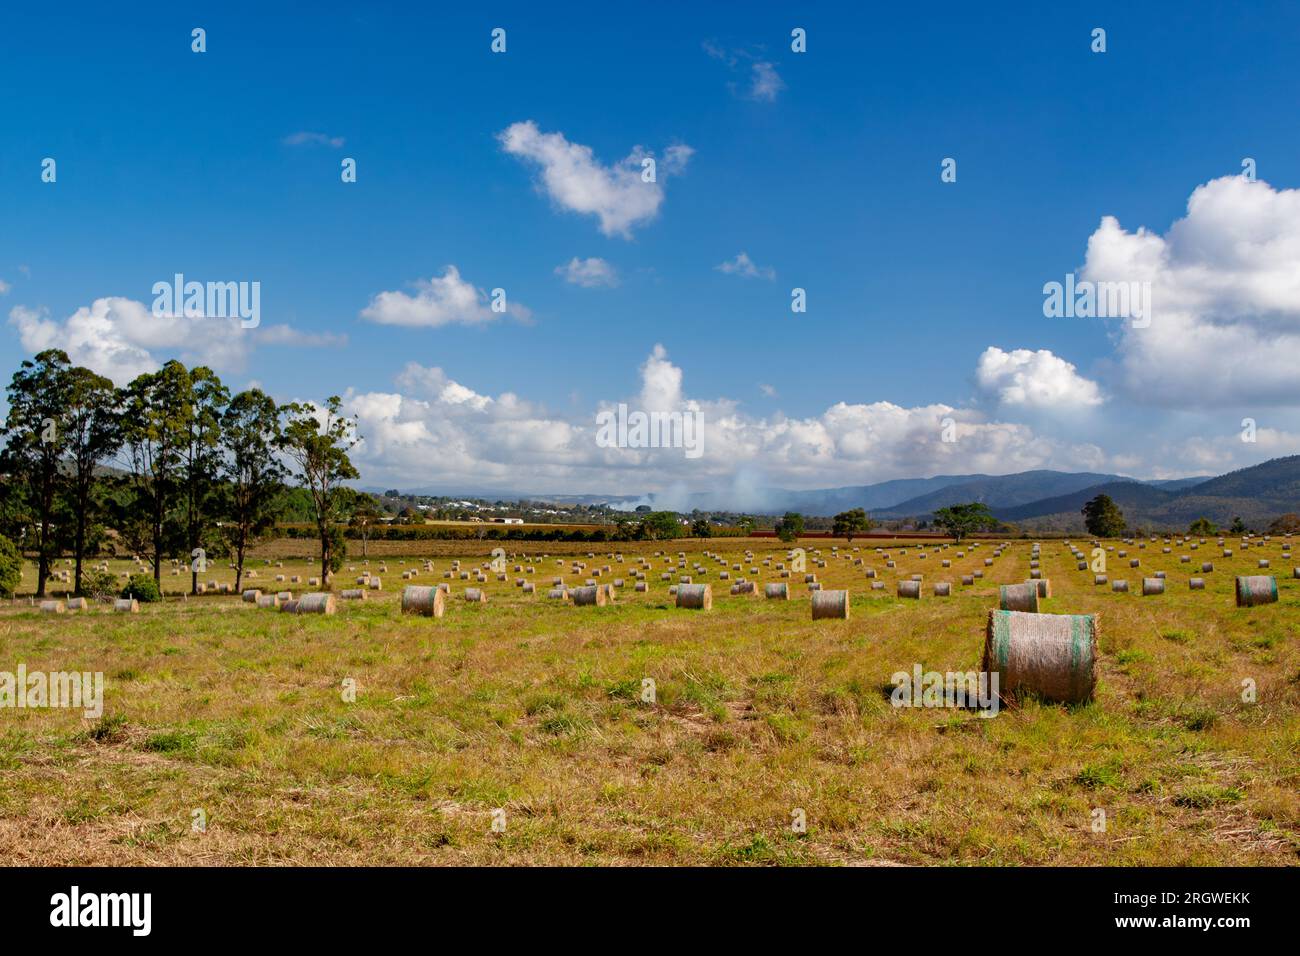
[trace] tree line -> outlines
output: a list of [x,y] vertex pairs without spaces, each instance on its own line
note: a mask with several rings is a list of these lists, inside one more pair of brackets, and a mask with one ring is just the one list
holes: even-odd
[[73,365],[65,352],[51,348],[22,363],[7,387],[8,410],[0,438],[0,533],[17,541],[21,550],[36,556],[38,597],[44,595],[54,562],[64,553],[71,553],[75,569],[74,593],[82,594],[84,559],[96,555],[112,528],[127,550],[147,557],[160,589],[163,561],[184,554],[194,594],[209,556],[227,555],[234,561],[239,589],[247,550],[271,529],[287,507],[310,516],[320,542],[322,582],[341,565],[345,546],[336,522],[356,510],[356,493],[342,483],[360,476],[348,456],[359,439],[355,420],[342,415],[339,396],[316,403],[278,404],[256,387],[232,394],[212,369],[170,361],[154,372],[142,374],[122,388],[88,368]]

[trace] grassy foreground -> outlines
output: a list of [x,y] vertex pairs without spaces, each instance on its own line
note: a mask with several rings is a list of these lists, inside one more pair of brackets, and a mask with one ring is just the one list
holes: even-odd
[[[975,671],[997,585],[1028,578],[1029,543],[1018,542],[986,569],[993,548],[887,549],[898,565],[888,570],[875,542],[807,543],[810,570],[828,587],[852,589],[850,621],[812,621],[802,575],[791,576],[791,602],[729,596],[707,547],[745,566],[729,575],[772,582],[786,549],[772,540],[634,544],[586,558],[587,546],[520,546],[535,559],[535,597],[489,574],[487,605],[466,605],[458,577],[444,619],[400,616],[401,571],[420,567],[411,555],[388,557],[383,589],[327,618],[259,610],[231,596],[168,601],[133,614],[41,615],[24,599],[0,609],[0,670],[103,671],[106,683],[105,718],[93,722],[69,710],[0,709],[0,852],[9,864],[1031,864],[1294,865],[1300,861],[1300,584],[1282,564],[1280,538],[1224,559],[1212,538],[1194,552],[1176,542],[1126,546],[1142,569],[1110,554],[1110,578],[1128,578],[1136,594],[1095,587],[1058,540],[1042,544],[1042,569],[1055,591],[1044,612],[1100,614],[1100,679],[1094,703],[1074,708],[1027,703],[986,720],[966,711],[894,709],[887,698],[891,674],[901,670]],[[628,581],[612,607],[573,608],[544,597],[553,575],[575,585],[605,564]],[[676,610],[659,575],[675,569],[677,551],[707,566],[713,611]],[[1281,602],[1251,609],[1234,608],[1232,574],[1254,572],[1258,557],[1271,558]],[[278,542],[250,586],[276,589],[270,574],[315,575],[304,542]],[[921,602],[896,599],[895,580],[920,571],[926,578]],[[641,556],[651,557],[648,594],[633,594],[630,571]],[[1168,594],[1142,598],[1141,575],[1168,572]],[[1204,592],[1188,592],[1186,579],[1203,559],[1215,561]],[[451,560],[441,553],[415,583],[441,582]],[[490,543],[472,554],[458,541],[465,570],[487,559]],[[335,588],[348,587],[365,566],[354,555]],[[876,568],[886,589],[870,592],[864,569]],[[644,677],[656,681],[656,703],[641,702]],[[952,598],[932,597],[933,582],[952,581]],[[791,830],[794,810],[805,811],[806,833]],[[1242,702],[1244,680],[1255,682],[1257,702]],[[965,588],[960,577],[979,568],[986,577]],[[377,572],[383,547],[372,545],[369,571]],[[495,808],[504,810],[505,832],[492,831]],[[346,680],[355,681],[355,703],[340,693]],[[203,577],[233,581],[226,568]]]

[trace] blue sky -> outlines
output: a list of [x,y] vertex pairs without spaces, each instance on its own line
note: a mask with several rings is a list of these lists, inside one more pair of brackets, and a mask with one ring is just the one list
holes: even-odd
[[[410,5],[317,5],[309,14],[272,4],[141,4],[128,13],[80,4],[0,12],[0,81],[9,92],[0,150],[4,229],[0,231],[0,359],[7,374],[36,345],[68,339],[74,359],[121,373],[115,336],[126,338],[135,365],[182,355],[214,364],[235,387],[254,381],[282,400],[346,394],[361,418],[365,483],[582,492],[714,487],[729,480],[805,487],[850,484],[935,471],[1011,471],[1041,465],[1164,477],[1217,471],[1292,452],[1300,423],[1282,373],[1260,366],[1295,347],[1300,309],[1285,276],[1300,248],[1291,216],[1300,179],[1299,10],[1284,4],[942,4],[917,10],[819,3],[639,6],[506,4],[468,13]],[[503,149],[502,133],[528,121],[569,148],[589,147],[596,172],[612,170],[639,145],[663,164],[672,148],[690,147],[681,170],[662,177],[658,208],[620,233],[547,191],[536,154]],[[104,299],[151,304],[151,286],[179,271],[196,280],[261,282],[261,329],[235,344],[206,329],[160,337]],[[1042,284],[1071,273],[1149,278],[1178,306],[1157,337],[1099,320],[1044,318]],[[701,462],[655,449],[594,449],[590,423],[603,402],[697,402],[710,425]],[[382,292],[412,297],[451,266],[473,290],[505,289],[516,314],[447,316],[416,326],[385,324],[362,315]],[[1221,193],[1170,247],[1160,269],[1129,248],[1140,227],[1167,238],[1199,186]],[[601,259],[618,284],[584,288],[555,272],[573,259]],[[1228,193],[1247,156],[1258,162],[1257,205]],[[963,426],[954,448],[936,442],[944,406]],[[1211,387],[1227,343],[1241,342],[1240,365]],[[1234,332],[1205,355],[1186,351],[1209,328]],[[1120,234],[1088,247],[1104,216],[1118,219]],[[718,269],[746,252],[757,275]],[[1239,440],[1242,417],[1259,421],[1258,441]],[[808,312],[790,312],[794,286],[807,289]],[[57,159],[57,183],[41,182],[42,158]],[[357,183],[339,181],[344,157],[357,160]],[[940,182],[943,158],[957,159],[957,182]],[[807,30],[807,53],[790,50],[792,28]],[[505,54],[489,50],[494,27],[508,31]],[[191,52],[192,28],[206,29],[207,52]],[[1106,29],[1106,52],[1090,50],[1092,28]],[[1186,288],[1209,270],[1214,293]]]

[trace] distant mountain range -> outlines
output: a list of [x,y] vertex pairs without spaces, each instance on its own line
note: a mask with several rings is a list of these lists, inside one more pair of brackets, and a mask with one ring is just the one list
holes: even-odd
[[875,519],[927,519],[939,508],[972,501],[983,502],[1000,519],[1027,530],[1082,531],[1081,510],[1085,502],[1099,494],[1108,494],[1125,514],[1131,528],[1180,529],[1202,516],[1224,527],[1239,515],[1248,526],[1261,528],[1280,513],[1300,512],[1300,456],[1290,456],[1222,475],[1146,481],[1105,473],[1072,473],[1038,470],[1000,476],[973,474],[894,480],[868,485],[808,490],[765,489],[748,493],[749,500],[730,500],[726,490],[692,494],[683,501],[647,495],[489,495],[493,499],[594,505],[603,503],[630,510],[637,504],[680,511],[703,510],[772,514],[796,511],[806,515],[828,516],[853,508],[865,508]]

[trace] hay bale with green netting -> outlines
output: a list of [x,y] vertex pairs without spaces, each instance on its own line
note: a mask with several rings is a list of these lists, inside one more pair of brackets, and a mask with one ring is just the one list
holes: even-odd
[[845,590],[818,590],[811,595],[811,611],[813,620],[826,619],[849,619],[850,609],[849,592]]
[[296,604],[295,613],[302,614],[318,614],[331,615],[336,613],[336,603],[334,594],[330,592],[313,592],[304,595],[295,602],[289,602]]
[[1000,694],[1007,695],[1030,693],[1052,702],[1079,703],[1091,700],[1095,689],[1098,623],[1096,615],[1053,615],[1003,610],[989,610],[982,666],[985,672],[998,674]]
[[1040,595],[1038,581],[1031,581],[1022,584],[1002,585],[999,589],[999,606],[1001,610],[1034,613],[1038,612]]
[[[448,592],[443,590],[441,586],[426,586],[408,585],[403,590],[401,601],[401,613],[430,617],[442,617],[445,612],[445,606]],[[365,591],[360,592],[364,597]]]
[[1278,589],[1275,576],[1266,575],[1236,576],[1236,606],[1241,607],[1251,607],[1278,601]]
[[710,610],[712,606],[712,597],[711,586],[707,584],[681,584],[677,587],[676,600],[676,607],[681,608],[703,610]]

